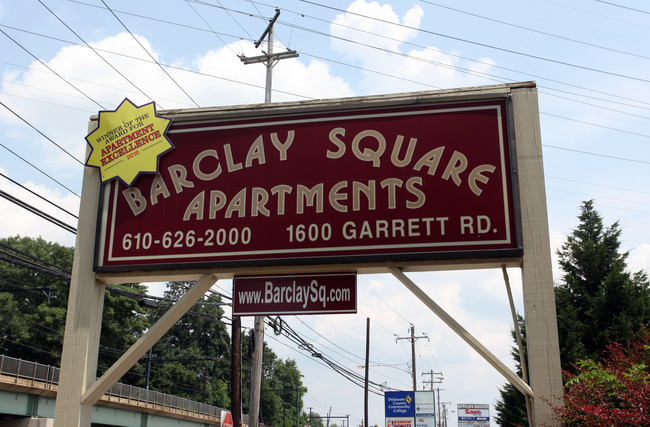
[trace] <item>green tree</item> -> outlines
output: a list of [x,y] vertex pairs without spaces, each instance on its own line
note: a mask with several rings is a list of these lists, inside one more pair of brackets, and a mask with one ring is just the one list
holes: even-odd
[[305,425],[309,425],[312,427],[326,427],[324,419],[318,412],[313,411],[309,413],[304,412],[303,411],[301,415],[304,421],[303,424]]
[[67,294],[69,286],[69,272],[72,266],[73,250],[57,244],[40,239],[16,236],[0,239],[0,251],[3,255],[0,259],[0,299],[3,307],[0,328],[2,339],[0,343],[0,351],[6,355],[39,362],[45,364],[59,364],[61,354],[66,308]]
[[[60,362],[65,325],[70,277],[75,249],[38,239],[16,236],[0,239],[0,290],[0,302],[3,308],[0,312],[0,351],[6,355],[46,364],[58,366]],[[129,294],[107,290],[105,298],[98,365],[100,373],[114,363],[123,353],[148,327],[149,323],[134,299],[127,295],[142,294],[147,289],[139,285],[113,286],[117,290],[121,289]],[[126,377],[137,380],[138,366]]]
[[[0,312],[0,352],[10,356],[57,366],[60,362],[66,316],[67,300],[74,250],[42,239],[22,238],[18,236],[0,240]],[[230,408],[230,371],[231,351],[230,334],[224,321],[221,297],[207,294],[171,328],[169,332],[152,348],[151,357],[144,357],[120,380],[129,384],[143,386],[149,381],[149,388],[225,408]],[[192,283],[188,282],[170,282],[163,298],[155,299],[146,296],[147,288],[139,284],[107,285],[104,303],[98,365],[98,374],[103,373],[177,300],[182,296]],[[302,398],[306,390],[302,387],[301,374],[294,360],[280,360],[265,342],[263,389],[299,389],[297,409],[295,391],[263,393],[261,415],[267,424],[278,425],[282,422],[282,414],[286,410],[286,426],[295,426],[295,413],[303,408]],[[251,355],[244,350],[242,371],[244,410],[248,409],[249,387]],[[142,308],[139,301],[156,301],[157,309]],[[309,415],[302,414],[299,424],[305,424]],[[244,348],[250,347],[244,337]]]
[[578,227],[568,236],[567,240],[558,252],[560,265],[565,274],[561,282],[555,289],[561,362],[564,369],[571,369],[572,365],[580,359],[588,359],[597,360],[610,341],[624,341],[630,339],[642,326],[648,326],[650,319],[650,287],[646,273],[641,272],[629,273],[626,269],[627,252],[621,252],[620,245],[621,230],[616,222],[610,227],[604,227],[602,218],[595,209],[592,201],[587,201],[582,204]]
[[[630,273],[625,270],[628,253],[620,251],[621,230],[617,222],[605,228],[602,218],[595,209],[592,200],[582,203],[579,223],[558,252],[560,265],[564,273],[562,280],[555,288],[558,330],[562,368],[571,371],[579,360],[586,359],[597,360],[610,341],[627,341],[635,333],[650,322],[650,287],[646,274],[642,272]],[[508,383],[500,390],[501,400],[496,403],[497,421],[501,425],[527,425],[524,396]],[[517,352],[512,352],[519,370],[519,356]]]
[[[151,389],[226,408],[230,407],[229,389],[230,381],[230,337],[224,322],[221,297],[206,295],[201,298],[167,333],[152,349],[150,384]],[[164,294],[164,300],[158,302],[159,308],[152,311],[153,320],[162,316],[173,302],[179,299],[192,284],[191,282],[170,282]]]
[[[98,362],[98,375],[102,374],[134,344],[137,339],[152,325],[146,312],[138,305],[139,295],[145,295],[148,287],[138,284],[108,285],[105,293]],[[132,385],[143,386],[145,382],[144,375],[145,365],[138,361],[120,381]]]
[[[302,383],[302,376],[295,361],[291,359],[281,360],[265,342],[264,348],[262,374],[260,410],[260,421],[267,425],[284,425],[288,427],[296,427],[296,414],[303,409],[303,396],[306,391]],[[242,387],[244,412],[248,412],[249,408],[250,388],[250,377],[254,339],[252,333],[242,337],[243,354],[242,371],[243,389]],[[299,420],[299,425],[304,425],[307,419],[302,415]],[[296,393],[298,393],[298,410],[296,406]]]

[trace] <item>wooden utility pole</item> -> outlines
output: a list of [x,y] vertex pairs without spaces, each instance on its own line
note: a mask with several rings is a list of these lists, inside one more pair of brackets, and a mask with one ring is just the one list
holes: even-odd
[[414,334],[414,327],[415,326],[411,325],[410,332],[410,337],[396,337],[396,341],[404,339],[407,339],[411,341],[412,357],[412,365],[413,387],[413,392],[417,391],[417,380],[416,371],[415,348],[415,341],[418,339],[425,338],[429,340],[428,336],[425,334],[421,336],[416,337]]
[[[259,423],[259,414],[261,390],[261,378],[263,354],[264,334],[264,316],[256,316],[254,322],[254,351],[251,370],[249,422],[249,427],[258,427]],[[247,57],[243,55],[238,56],[245,65],[257,63],[266,63],[265,103],[271,103],[272,85],[272,70],[276,62],[280,60],[299,56],[295,50],[289,50],[278,53],[273,52],[274,47],[273,26],[280,14],[280,9],[276,9],[276,13],[265,30],[262,35],[255,44],[256,49],[260,46],[265,37],[268,35],[267,52],[262,55],[254,57]]]
[[241,317],[237,317],[233,316],[232,321],[232,338],[231,361],[231,407],[234,427],[240,427],[243,425],[242,420],[241,377]]
[[254,350],[251,371],[250,398],[249,419],[249,427],[257,427],[259,424],[259,417],[261,394],[261,376],[263,361],[264,327],[264,316],[255,316],[253,334]]

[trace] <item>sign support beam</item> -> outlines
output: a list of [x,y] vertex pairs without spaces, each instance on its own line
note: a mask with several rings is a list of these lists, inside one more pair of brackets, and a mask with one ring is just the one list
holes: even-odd
[[533,390],[517,375],[511,370],[484,346],[463,327],[436,303],[420,288],[397,267],[393,267],[388,270],[401,282],[432,311],[455,332],[476,351],[511,383],[515,387],[524,394],[530,396],[534,395]]
[[[72,273],[71,277],[61,364],[61,368],[54,422],[54,427],[91,426],[92,406],[82,404],[81,396],[95,380],[96,374],[104,299],[105,285],[97,280],[93,271],[93,248],[99,197],[99,170],[95,168],[85,167],[83,176],[82,193]],[[97,123],[90,123],[89,131],[95,127]]]
[[82,397],[82,403],[86,405],[94,405],[101,397],[116,382],[190,309],[210,288],[216,281],[216,277],[211,274],[206,274],[198,281],[135,343],[116,361],[114,365],[105,372],[103,376],[90,387]]
[[536,88],[530,87],[512,90],[512,97],[515,135],[517,140],[517,167],[519,175],[519,186],[522,232],[524,252],[522,267],[522,277],[530,384],[535,393],[533,397],[533,417],[535,424],[558,425],[558,421],[553,419],[553,409],[543,398],[556,405],[562,405],[562,384],[557,319],[553,283],[551,254],[542,155],[541,136]]

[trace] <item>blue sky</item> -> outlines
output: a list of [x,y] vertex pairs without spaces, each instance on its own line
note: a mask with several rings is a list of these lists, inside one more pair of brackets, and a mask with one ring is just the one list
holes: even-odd
[[[254,46],[278,6],[282,11],[276,25],[276,50],[295,49],[301,56],[279,62],[274,69],[273,101],[290,101],[441,89],[534,80],[538,87],[551,245],[554,251],[576,225],[581,202],[592,198],[608,225],[618,220],[622,229],[623,249],[630,252],[630,270],[647,269],[650,258],[650,190],[648,184],[650,124],[650,47],[650,10],[643,1],[545,0],[487,2],[479,1],[281,1],[274,3],[238,0],[218,1],[29,0],[0,2],[0,173],[0,189],[74,226],[75,218],[10,182],[6,176],[74,214],[78,209],[88,118],[102,109],[115,109],[126,96],[138,105],[155,100],[159,110],[259,103],[264,101],[264,66],[242,64],[238,55],[260,55]],[[294,328],[350,369],[363,363],[366,316],[371,318],[371,359],[381,366],[371,366],[371,380],[397,388],[409,388],[410,347],[394,336],[407,336],[410,322],[430,339],[417,340],[418,384],[424,379],[421,372],[442,372],[441,397],[453,411],[458,403],[494,403],[505,380],[459,339],[391,276],[376,275],[359,277],[359,314],[287,318]],[[419,273],[412,276],[437,302],[510,366],[511,322],[501,271]],[[363,415],[363,390],[338,377],[286,342],[270,334],[267,341],[280,356],[296,359],[309,389],[305,403],[318,413],[349,414],[351,425],[358,425]],[[0,198],[0,236],[25,235],[74,246],[74,235]],[[380,397],[371,398],[371,425],[383,423],[383,407]],[[517,306],[522,311],[519,270],[510,270]],[[216,284],[229,293],[229,282]]]

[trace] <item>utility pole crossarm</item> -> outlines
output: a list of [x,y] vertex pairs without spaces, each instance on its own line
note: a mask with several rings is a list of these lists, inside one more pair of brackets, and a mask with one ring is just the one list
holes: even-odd
[[[442,372],[435,372],[431,371],[429,372],[424,372],[423,371],[422,376],[428,375],[429,376],[429,380],[427,381],[423,380],[423,389],[426,389],[426,385],[430,383],[431,389],[432,392],[433,390],[433,384],[441,384],[444,378]],[[436,376],[434,379],[434,375]]]
[[254,45],[257,49],[264,39],[268,34],[268,52],[264,52],[264,55],[257,56],[248,58],[244,55],[237,55],[245,65],[259,63],[265,63],[267,68],[266,73],[265,96],[265,103],[271,103],[272,81],[272,70],[274,66],[278,61],[299,56],[295,50],[290,50],[279,53],[273,53],[274,43],[274,37],[273,26],[280,13],[280,9],[276,9],[276,13],[260,38]]
[[287,59],[300,56],[295,50],[288,49],[287,51],[273,54],[265,53],[261,55],[253,57],[247,57],[244,55],[238,55],[242,62],[246,65],[257,63],[263,63],[269,61],[275,62],[283,59]]

